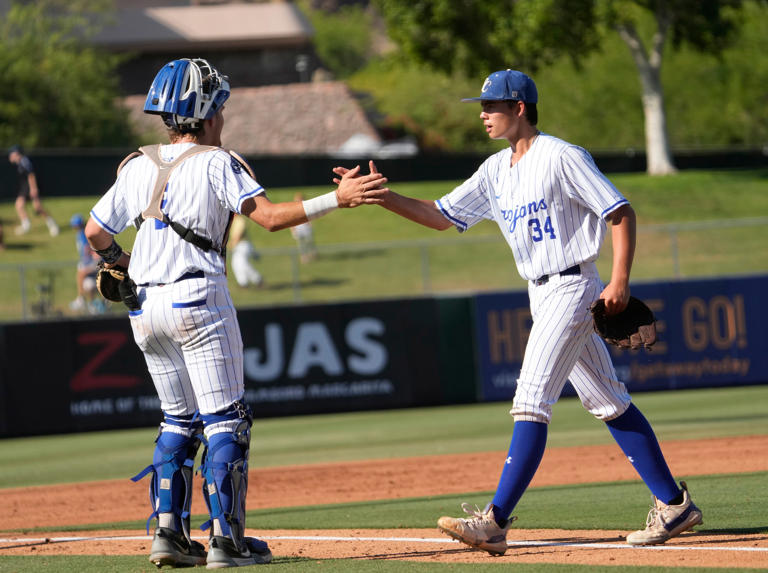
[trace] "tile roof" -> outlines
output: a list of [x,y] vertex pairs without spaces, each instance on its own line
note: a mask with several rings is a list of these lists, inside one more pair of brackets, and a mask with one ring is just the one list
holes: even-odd
[[[368,120],[359,104],[352,96],[345,84],[338,82],[316,82],[256,87],[232,88],[232,94],[226,104],[225,123],[222,138],[225,146],[233,149],[244,155],[307,154],[332,154],[354,135],[363,134],[380,144],[381,138]],[[166,141],[165,131],[158,117],[142,113],[145,95],[127,96],[124,101],[131,112],[131,119],[139,130],[155,134],[158,141]]]

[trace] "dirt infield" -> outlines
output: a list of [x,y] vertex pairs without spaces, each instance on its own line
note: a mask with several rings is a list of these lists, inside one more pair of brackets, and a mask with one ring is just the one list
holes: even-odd
[[[583,564],[692,566],[768,568],[768,534],[713,535],[690,532],[659,548],[628,548],[624,542],[625,531],[527,530],[513,527],[508,537],[510,549],[505,556],[496,558],[470,550],[430,529],[299,531],[249,530],[249,534],[268,539],[276,557],[368,559],[403,559],[434,562],[578,563]],[[251,472],[248,507],[254,509],[448,494],[494,489],[505,452],[484,453],[257,469]],[[150,542],[144,531],[66,531],[66,526],[143,519],[147,516],[146,483],[135,484],[126,479],[103,482],[0,490],[6,534],[0,534],[0,554],[148,554]],[[768,471],[768,435],[695,441],[668,441],[662,445],[676,476],[759,471]],[[636,479],[636,474],[615,445],[548,449],[532,486],[537,486]],[[63,528],[60,533],[25,534],[23,530],[42,526]],[[205,514],[204,503],[196,496],[191,513]]]

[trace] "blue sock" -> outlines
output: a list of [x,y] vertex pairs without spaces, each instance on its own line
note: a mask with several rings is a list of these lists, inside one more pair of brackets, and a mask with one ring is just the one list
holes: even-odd
[[[509,451],[492,504],[498,509],[494,513],[498,520],[506,522],[528,486],[538,468],[544,453],[546,444],[548,427],[547,423],[525,421],[515,422]],[[503,522],[498,524],[503,527]]]
[[676,498],[681,492],[670,472],[653,430],[647,420],[634,404],[630,405],[626,412],[617,418],[606,422],[609,429],[614,438],[635,469],[654,495],[664,503],[668,503]]

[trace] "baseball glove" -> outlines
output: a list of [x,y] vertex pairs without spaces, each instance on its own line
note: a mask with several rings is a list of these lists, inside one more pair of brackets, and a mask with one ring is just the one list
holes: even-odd
[[605,303],[604,299],[599,299],[590,306],[595,332],[607,342],[622,348],[636,349],[641,347],[650,348],[656,341],[657,337],[654,314],[644,302],[634,297],[630,297],[627,307],[622,312],[612,315],[606,313]]
[[141,308],[137,296],[135,283],[130,279],[127,269],[121,266],[116,266],[109,268],[105,267],[103,261],[99,264],[96,280],[96,286],[99,293],[106,299],[115,302],[122,302],[131,310],[138,310]]

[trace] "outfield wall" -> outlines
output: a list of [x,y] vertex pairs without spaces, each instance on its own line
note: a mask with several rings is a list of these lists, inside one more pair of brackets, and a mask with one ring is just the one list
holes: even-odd
[[[502,292],[463,297],[431,297],[386,301],[252,309],[238,311],[244,344],[246,399],[258,417],[410,407],[511,399],[531,322],[526,292]],[[134,345],[127,317],[0,325],[0,437],[152,426],[160,422],[159,403],[139,350]],[[633,293],[647,301],[656,313],[660,340],[651,351],[612,351],[619,375],[635,391],[768,383],[768,339],[764,327],[768,306],[762,294],[768,287],[768,276],[634,285]]]

